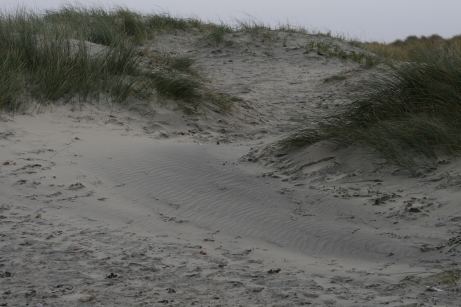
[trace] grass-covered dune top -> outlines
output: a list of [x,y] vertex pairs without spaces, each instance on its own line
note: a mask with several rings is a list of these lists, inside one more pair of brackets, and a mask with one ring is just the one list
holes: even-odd
[[192,19],[173,18],[167,14],[142,15],[120,8],[110,10],[99,7],[91,8],[67,5],[58,10],[41,13],[24,9],[19,9],[12,13],[0,12],[0,110],[18,111],[27,107],[32,99],[44,105],[61,99],[70,100],[77,97],[79,101],[103,98],[122,103],[128,103],[134,98],[147,99],[156,94],[166,96],[191,104],[196,104],[203,100],[208,100],[224,108],[230,108],[229,97],[223,94],[210,92],[206,87],[203,80],[192,67],[196,63],[193,59],[185,57],[176,57],[168,54],[154,55],[148,53],[141,43],[154,40],[156,35],[167,31],[197,27],[213,27],[198,20]]
[[[305,28],[281,25],[274,29],[251,17],[247,20],[237,20],[232,24],[205,22],[196,18],[173,17],[167,13],[142,14],[118,7],[108,8],[98,6],[64,5],[60,9],[40,12],[20,8],[13,12],[0,12],[0,57],[2,74],[0,78],[0,110],[18,111],[28,106],[30,100],[46,105],[60,99],[84,101],[103,98],[127,104],[135,98],[147,100],[155,95],[173,98],[188,105],[196,105],[205,101],[212,103],[223,109],[230,109],[233,99],[227,95],[211,91],[206,84],[208,80],[200,75],[194,65],[194,59],[183,56],[179,57],[157,50],[154,55],[148,47],[162,35],[179,32],[189,33],[198,44],[214,48],[219,46],[232,47],[241,43],[232,38],[244,33],[247,38],[246,44],[262,43],[273,47],[276,41],[281,47],[286,47],[287,33],[313,34]],[[351,60],[367,67],[375,66],[377,58],[367,52],[344,51],[335,43],[340,42],[359,48],[360,42],[328,33],[319,35],[327,39],[324,43],[321,38],[299,46],[308,52],[316,51],[328,57],[338,57],[346,61]],[[278,32],[286,33],[280,36]]]
[[301,129],[278,144],[286,147],[310,144],[322,140],[329,140],[344,145],[364,143],[370,145],[376,152],[389,161],[407,169],[413,171],[430,161],[437,162],[441,153],[457,156],[461,154],[461,54],[458,48],[447,48],[445,44],[424,49],[414,50],[409,62],[389,60],[385,66],[367,82],[364,92],[358,94],[352,103],[341,106],[332,113],[322,119],[317,128]]

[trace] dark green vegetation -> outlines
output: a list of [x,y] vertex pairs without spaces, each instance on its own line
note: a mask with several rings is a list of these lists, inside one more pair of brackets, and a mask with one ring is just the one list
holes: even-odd
[[293,134],[279,143],[282,147],[300,146],[327,139],[344,146],[363,143],[371,146],[380,156],[397,165],[412,171],[429,161],[437,162],[441,153],[457,156],[461,154],[461,56],[460,49],[445,43],[424,48],[411,46],[411,56],[408,62],[399,62],[395,60],[388,60],[384,68],[367,82],[366,90],[358,95],[351,104],[343,105],[329,115],[322,118],[318,127],[311,129],[303,129]]
[[162,56],[149,55],[141,44],[165,32],[187,29],[193,27],[213,28],[213,27],[198,20],[192,19],[173,18],[167,14],[142,15],[123,9],[107,10],[99,7],[89,8],[67,5],[56,11],[49,11],[44,14],[19,9],[14,13],[0,13],[0,110],[18,111],[27,108],[31,101],[37,101],[43,106],[58,100],[69,101],[75,99],[79,101],[106,99],[128,105],[133,99],[147,99],[156,94],[177,99],[188,104],[196,105],[205,99],[224,108],[230,108],[230,103],[221,99],[211,99],[204,82],[204,78],[197,77],[197,71],[193,69],[194,60],[186,57]]

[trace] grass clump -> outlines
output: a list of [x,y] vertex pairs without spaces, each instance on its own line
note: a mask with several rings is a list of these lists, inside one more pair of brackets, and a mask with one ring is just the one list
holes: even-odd
[[168,57],[166,61],[166,65],[172,69],[185,72],[190,72],[192,71],[192,67],[196,62],[195,60],[189,57],[181,56],[177,57]]
[[155,73],[151,73],[149,76],[153,81],[155,85],[157,92],[162,95],[175,98],[181,100],[192,102],[198,98],[198,90],[203,86],[197,79],[172,73],[157,72]]
[[[114,100],[125,102],[131,97],[137,96],[141,71],[134,46],[128,41],[119,40],[117,45],[107,48],[93,49],[79,34],[86,32],[71,27],[66,23],[57,23],[54,14],[51,18],[40,16],[32,12],[20,10],[14,13],[0,15],[0,56],[2,72],[0,79],[0,108],[16,111],[26,107],[31,98],[43,104],[63,99],[67,101],[76,96],[83,100],[90,98],[99,99],[102,93],[109,93]],[[69,19],[75,20],[75,16],[68,12],[64,15]],[[120,76],[125,76],[121,82]]]
[[58,10],[51,11],[47,11],[43,19],[48,24],[62,27],[66,27],[71,31],[73,36],[81,38],[94,43],[109,46],[116,46],[128,38],[134,43],[139,43],[153,37],[153,32],[142,20],[141,15],[122,8],[118,8],[114,10],[107,10],[102,7],[85,7],[67,4],[63,6]]
[[195,107],[200,104],[207,102],[215,106],[211,109],[218,112],[223,111],[227,111],[231,109],[235,98],[227,94],[208,89],[203,83],[201,79],[194,75],[182,74],[172,71],[161,71],[149,74],[149,78],[152,80],[158,94],[168,98],[173,98],[179,101],[182,108],[187,108],[191,106]]
[[[186,56],[156,55],[148,55],[149,48],[138,45],[160,31],[175,29],[184,29],[193,25],[204,26],[200,21],[189,19],[177,19],[165,14],[144,16],[124,9],[106,10],[100,7],[83,7],[67,5],[56,11],[48,11],[44,14],[19,9],[11,13],[0,13],[0,68],[3,72],[0,76],[0,110],[20,111],[28,107],[30,101],[35,101],[44,106],[59,100],[66,102],[76,99],[80,101],[105,98],[121,103],[127,104],[135,98],[147,99],[156,94],[196,105],[205,100],[219,105],[223,99],[210,95],[204,84],[205,78],[199,76],[194,68],[195,60]],[[219,42],[219,33],[228,33],[229,29],[222,25],[214,26],[206,26],[217,33],[213,40]],[[159,65],[150,65],[154,62]]]
[[3,50],[0,53],[0,71],[2,72],[0,75],[0,109],[17,110],[24,100],[24,87],[26,83],[25,74],[25,69],[22,63],[14,63],[17,56]]
[[329,140],[342,145],[365,143],[371,146],[377,153],[391,162],[409,170],[413,171],[425,161],[437,161],[441,152],[456,156],[461,154],[461,53],[440,48],[423,51],[413,57],[413,62],[396,62],[371,79],[365,92],[350,104],[341,106],[334,113],[323,118],[317,128],[298,131],[278,144],[283,147],[310,144],[322,140]]
[[141,53],[153,62],[166,67],[167,69],[172,70],[193,74],[197,74],[197,71],[192,67],[196,64],[196,60],[186,56],[173,56],[168,53],[154,54],[150,54],[147,52],[143,52]]
[[[251,16],[247,16],[249,18],[240,20],[235,20],[237,30],[246,33],[250,35],[252,41],[258,40],[262,43],[266,43],[270,44],[275,42],[280,39],[276,31],[271,31],[271,27],[263,22]],[[289,27],[289,25],[279,25],[277,28],[278,31],[283,31]],[[289,28],[293,31],[295,31],[294,28]],[[285,39],[285,45],[286,43],[286,37]]]
[[204,35],[202,40],[209,45],[216,47],[224,43],[226,43],[226,45],[231,45],[232,41],[226,40],[226,36],[231,33],[233,33],[233,31],[232,27],[223,23],[219,24],[206,24],[208,25],[202,27],[204,27]]
[[120,7],[109,10],[100,6],[87,7],[67,4],[61,7],[59,10],[47,11],[44,18],[47,22],[51,22],[57,24],[65,24],[76,32],[82,32],[82,28],[85,28],[82,34],[86,40],[99,44],[103,44],[109,46],[113,46],[128,38],[134,43],[142,43],[148,40],[154,39],[155,35],[159,33],[168,32],[179,30],[186,30],[191,28],[216,27],[221,28],[225,27],[224,25],[218,26],[204,23],[198,19],[188,18],[172,17],[169,13],[147,14],[142,14]]
[[370,68],[376,65],[381,62],[380,58],[376,55],[365,52],[347,51],[338,45],[331,42],[319,41],[311,41],[304,46],[307,52],[317,51],[318,55],[324,55],[327,57],[336,57],[341,59],[345,61],[349,60],[359,64],[365,68]]

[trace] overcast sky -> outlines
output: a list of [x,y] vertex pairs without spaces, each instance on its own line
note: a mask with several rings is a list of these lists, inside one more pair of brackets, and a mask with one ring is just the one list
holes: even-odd
[[[438,34],[446,38],[461,34],[461,0],[228,0],[224,1],[216,0],[109,0],[95,1],[79,0],[83,4],[97,3],[108,7],[116,5],[124,6],[145,13],[167,11],[174,15],[179,15],[187,17],[193,15],[205,20],[217,21],[222,20],[228,22],[235,18],[244,18],[247,13],[272,26],[289,21],[291,24],[304,26],[310,29],[325,30],[330,30],[334,33],[341,33],[353,38],[369,41],[391,42],[397,39],[403,39],[410,35],[427,36],[434,34]],[[64,3],[75,3],[75,1],[49,0],[0,0],[3,9],[24,5],[36,9],[44,9],[57,8]]]

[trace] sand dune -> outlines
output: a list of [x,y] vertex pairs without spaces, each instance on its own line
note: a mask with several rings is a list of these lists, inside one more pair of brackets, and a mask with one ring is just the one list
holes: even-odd
[[[1,246],[0,265],[1,303],[6,306],[237,306],[457,306],[459,297],[457,281],[459,253],[455,248],[459,241],[461,165],[459,161],[450,161],[419,177],[414,178],[376,166],[364,148],[338,148],[326,143],[270,155],[261,148],[323,111],[325,107],[348,102],[349,92],[373,71],[361,69],[357,64],[305,53],[294,44],[295,40],[320,39],[296,34],[288,47],[273,46],[269,53],[259,46],[216,48],[199,46],[182,34],[160,37],[155,48],[174,49],[194,56],[208,73],[213,87],[241,98],[232,113],[205,112],[185,117],[171,105],[156,106],[156,114],[152,120],[104,102],[80,106],[58,105],[39,114],[33,112],[15,116],[3,114],[0,135],[1,156],[0,189]],[[341,72],[350,72],[349,80],[326,84],[323,79]]]

